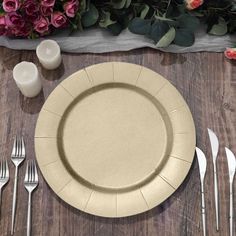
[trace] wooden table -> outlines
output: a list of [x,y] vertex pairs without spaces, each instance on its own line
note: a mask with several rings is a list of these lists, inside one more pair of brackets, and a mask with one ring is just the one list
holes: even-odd
[[[222,53],[200,53],[178,54],[163,53],[149,49],[141,49],[128,52],[121,52],[102,54],[63,54],[63,64],[57,71],[47,71],[41,68],[34,52],[30,51],[17,51],[0,48],[0,155],[9,159],[10,167],[10,181],[3,192],[0,232],[1,236],[10,235],[14,167],[10,160],[13,138],[15,134],[23,134],[25,138],[27,147],[27,159],[34,159],[34,129],[39,112],[45,100],[56,85],[72,73],[82,68],[92,64],[109,61],[124,61],[138,64],[148,67],[161,74],[174,84],[186,100],[192,112],[195,121],[197,133],[197,145],[206,153],[208,161],[207,175],[205,180],[206,190],[207,231],[209,236],[217,235],[225,236],[229,235],[228,230],[229,189],[228,178],[227,162],[223,146],[228,146],[236,153],[236,68],[233,62],[227,61]],[[202,236],[199,170],[195,159],[191,169],[182,186],[168,199],[161,205],[145,213],[131,217],[116,219],[109,219],[92,216],[73,208],[58,198],[48,186],[40,174],[40,184],[33,196],[32,235],[37,236],[118,236],[183,236]],[[12,78],[12,68],[18,63],[23,60],[35,62],[40,70],[43,81],[43,92],[37,97],[33,99],[26,99],[19,92]],[[220,200],[220,233],[215,231],[214,199],[213,188],[213,167],[207,131],[207,127],[212,128],[218,136],[220,141],[220,149],[218,161]],[[23,185],[24,174],[26,166],[24,162],[19,171],[19,185],[15,235],[20,236],[26,235],[27,199],[28,195]],[[233,192],[236,193],[236,185]],[[234,212],[236,216],[236,206]]]

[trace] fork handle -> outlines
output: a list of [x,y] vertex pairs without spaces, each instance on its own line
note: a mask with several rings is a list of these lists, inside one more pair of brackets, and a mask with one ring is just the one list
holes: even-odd
[[29,192],[28,202],[28,206],[27,219],[27,236],[30,236],[31,232],[31,192]]
[[12,220],[11,224],[12,222],[11,227],[11,235],[13,235],[14,231],[15,214],[16,208],[16,200],[17,188],[18,170],[18,166],[16,166],[15,170],[14,185],[13,195],[12,208]]

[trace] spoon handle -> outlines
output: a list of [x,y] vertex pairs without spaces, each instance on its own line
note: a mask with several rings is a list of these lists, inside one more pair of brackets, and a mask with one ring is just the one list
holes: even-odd
[[202,223],[203,231],[203,235],[206,236],[206,218],[205,203],[205,198],[204,191],[203,182],[201,185],[201,193],[202,209]]
[[233,236],[233,184],[234,183],[230,182],[230,211],[229,215],[230,221],[230,236]]
[[214,187],[215,203],[215,207],[216,223],[216,230],[219,231],[219,211],[218,207],[219,209],[218,194],[218,186],[217,171],[216,164],[214,164]]

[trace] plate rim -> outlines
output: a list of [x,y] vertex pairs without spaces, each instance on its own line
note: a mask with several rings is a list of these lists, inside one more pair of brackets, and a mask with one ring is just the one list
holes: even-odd
[[[130,63],[118,62],[110,62],[106,63],[100,63],[85,68],[74,73],[57,85],[47,99],[39,114],[35,130],[35,135],[34,139],[35,143],[35,152],[39,167],[46,182],[59,197],[70,205],[78,209],[91,214],[104,217],[124,217],[138,214],[147,211],[160,204],[172,195],[184,181],[191,167],[193,161],[196,142],[196,133],[193,118],[189,108],[182,96],[176,88],[166,79],[154,71],[142,66]],[[49,98],[53,100],[53,95],[55,91],[60,90],[71,95],[67,98],[69,102],[71,97],[73,102],[73,92],[67,91],[69,90],[63,86],[71,79],[76,80],[87,77],[87,82],[82,82],[87,85],[83,89],[88,89],[96,85],[101,84],[116,82],[114,79],[115,75],[114,71],[116,66],[116,72],[120,68],[126,69],[131,67],[136,72],[137,80],[133,79],[132,83],[135,82],[135,86],[139,86],[150,94],[154,94],[152,85],[151,90],[147,87],[150,85],[141,81],[145,85],[139,85],[139,77],[148,74],[152,75],[148,78],[161,78],[165,82],[158,91],[161,91],[166,85],[170,86],[173,90],[183,101],[184,106],[173,110],[172,113],[176,116],[175,112],[183,109],[187,116],[191,127],[187,134],[192,142],[192,147],[189,148],[189,157],[184,169],[184,174],[174,187],[166,177],[158,174],[154,179],[154,183],[156,181],[160,184],[164,184],[165,181],[170,186],[169,192],[165,194],[167,196],[157,198],[156,202],[149,192],[151,203],[146,200],[141,188],[135,191],[139,191],[130,195],[136,196],[140,204],[133,210],[132,209],[117,212],[117,199],[121,196],[107,196],[106,194],[103,196],[111,201],[116,201],[116,213],[106,209],[104,213],[101,208],[98,212],[96,206],[96,194],[94,195],[92,190],[87,201],[83,207],[68,199],[68,194],[62,192],[66,185],[72,185],[74,180],[67,181],[60,192],[58,189],[47,176],[45,169],[47,165],[43,165],[40,159],[42,156],[42,151],[40,151],[40,140],[49,138],[40,133],[40,128],[45,124],[41,119],[42,113],[52,112],[54,121],[60,117],[60,111],[63,115],[63,110],[54,112],[44,108]],[[92,73],[98,72],[98,76],[102,67],[106,72],[108,67],[112,73],[112,81],[104,81],[104,78],[100,81],[94,79],[94,74]],[[132,204],[127,196],[122,196],[125,202],[123,207],[128,207],[129,209],[128,203]],[[178,160],[178,157],[172,156],[170,155],[169,159],[176,158],[175,162],[184,162],[184,160]],[[89,201],[94,201],[95,198],[95,207],[90,205]],[[97,196],[101,198],[102,193],[98,193]],[[49,137],[57,140],[59,137]],[[180,136],[182,133],[176,134]],[[143,190],[147,192],[150,190]],[[114,209],[114,202],[113,207]]]

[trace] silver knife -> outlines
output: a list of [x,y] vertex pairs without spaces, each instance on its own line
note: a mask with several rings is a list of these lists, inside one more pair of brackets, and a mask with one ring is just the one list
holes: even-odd
[[202,217],[203,231],[203,235],[206,236],[206,219],[205,202],[204,185],[204,181],[206,170],[207,165],[206,158],[202,150],[197,147],[196,146],[196,151],[199,167],[200,172],[201,188],[201,193],[202,211]]
[[218,193],[218,188],[217,171],[216,162],[218,154],[219,146],[219,142],[217,137],[214,132],[210,129],[208,127],[208,133],[211,145],[212,155],[213,161],[214,179],[214,188],[215,202],[215,206],[216,224],[216,229],[218,232],[219,228],[219,210]]
[[233,181],[236,169],[236,160],[234,154],[233,155],[232,151],[225,147],[226,154],[227,158],[229,174],[230,192],[230,211],[229,215],[230,221],[230,236],[233,236]]

